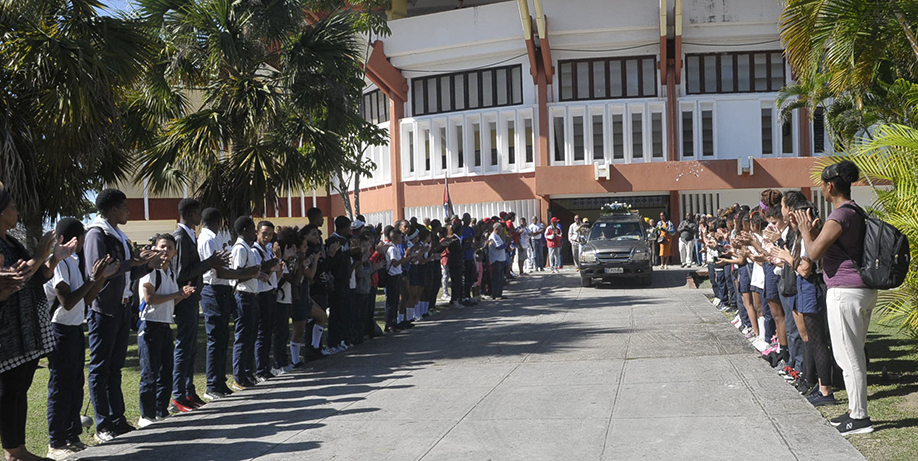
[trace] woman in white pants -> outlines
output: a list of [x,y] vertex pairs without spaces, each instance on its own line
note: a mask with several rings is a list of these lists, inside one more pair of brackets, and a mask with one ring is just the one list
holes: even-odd
[[826,167],[823,171],[821,188],[826,199],[832,203],[834,210],[828,217],[821,231],[814,231],[819,221],[810,210],[796,211],[796,217],[809,257],[813,260],[822,259],[825,280],[827,287],[827,316],[834,358],[842,370],[849,401],[849,411],[831,421],[843,435],[870,433],[874,430],[867,412],[867,386],[865,345],[871,314],[877,301],[877,292],[865,285],[853,261],[861,261],[866,227],[863,218],[853,209],[841,205],[857,206],[850,197],[851,184],[858,180],[860,173],[856,165],[849,161],[843,161]]

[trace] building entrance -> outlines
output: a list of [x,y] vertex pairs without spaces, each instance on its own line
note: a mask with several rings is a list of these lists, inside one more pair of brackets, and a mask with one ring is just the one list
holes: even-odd
[[670,195],[659,195],[608,197],[569,198],[551,199],[549,211],[552,216],[556,216],[567,226],[572,222],[575,215],[588,218],[593,222],[600,216],[600,209],[604,204],[616,201],[629,204],[632,210],[639,213],[643,217],[648,217],[657,221],[661,212],[668,212],[672,218],[670,203]]

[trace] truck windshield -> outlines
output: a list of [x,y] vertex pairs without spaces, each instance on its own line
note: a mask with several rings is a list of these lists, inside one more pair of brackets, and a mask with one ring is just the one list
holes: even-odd
[[598,222],[593,227],[589,236],[589,241],[600,240],[643,240],[643,235],[640,223],[636,222],[626,222],[622,223],[610,222]]

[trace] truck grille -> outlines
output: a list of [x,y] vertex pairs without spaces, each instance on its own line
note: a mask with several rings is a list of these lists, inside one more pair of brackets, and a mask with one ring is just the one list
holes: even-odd
[[630,259],[631,251],[618,251],[614,252],[598,253],[596,254],[597,260],[602,263],[615,263],[628,262]]

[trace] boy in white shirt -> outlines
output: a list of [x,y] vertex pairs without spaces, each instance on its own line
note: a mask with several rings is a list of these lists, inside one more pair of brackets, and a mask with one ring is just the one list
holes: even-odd
[[55,232],[62,243],[77,240],[72,254],[56,262],[52,279],[44,285],[52,317],[52,329],[57,345],[48,356],[49,368],[47,415],[50,442],[48,456],[57,459],[63,459],[87,447],[79,440],[82,429],[80,412],[83,404],[85,341],[82,325],[85,318],[85,304],[94,300],[104,285],[107,278],[120,270],[120,264],[109,257],[97,261],[87,282],[82,274],[80,259],[76,254],[82,251],[85,238],[85,228],[79,220],[68,217],[59,221]]
[[140,307],[140,323],[137,336],[141,372],[139,394],[141,417],[137,425],[142,428],[148,426],[157,420],[169,416],[168,408],[171,397],[174,348],[172,326],[175,301],[183,301],[196,291],[193,286],[178,287],[171,263],[177,252],[175,237],[171,234],[158,234],[153,239],[154,249],[162,255],[162,265],[140,279],[143,301]]
[[[259,317],[258,295],[262,283],[268,281],[268,275],[260,271],[257,276],[250,278],[240,277],[235,284],[235,295],[237,310],[235,320],[235,339],[233,349],[233,368],[234,382],[232,386],[234,390],[244,390],[255,385],[255,350],[256,330]],[[231,269],[236,270],[260,266],[260,260],[253,250],[257,235],[255,224],[251,217],[244,216],[238,218],[234,223],[234,229],[239,237],[233,246],[231,252],[230,263]]]

